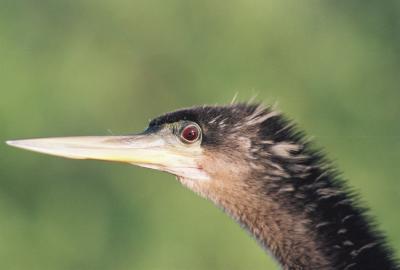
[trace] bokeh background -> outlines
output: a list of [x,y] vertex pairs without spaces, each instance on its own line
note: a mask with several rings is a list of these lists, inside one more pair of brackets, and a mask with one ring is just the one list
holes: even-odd
[[[358,190],[396,251],[400,255],[399,205],[400,199],[400,2],[396,0],[289,1],[285,0],[252,1],[118,0],[85,0],[79,1],[57,0],[0,0],[0,140],[49,136],[125,134],[143,130],[151,117],[177,108],[199,104],[229,103],[237,92],[239,100],[247,100],[254,96],[259,101],[277,104],[318,142],[342,170],[350,185]],[[170,175],[126,165],[99,162],[67,160],[14,149],[0,142],[0,269],[114,269],[277,269],[276,265],[240,227],[211,204],[185,189]]]

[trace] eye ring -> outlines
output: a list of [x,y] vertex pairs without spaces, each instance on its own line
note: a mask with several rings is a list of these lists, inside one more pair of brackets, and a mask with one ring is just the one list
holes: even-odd
[[189,144],[193,143],[197,141],[201,138],[201,130],[199,126],[195,124],[189,124],[182,129],[180,133],[180,138],[182,142]]

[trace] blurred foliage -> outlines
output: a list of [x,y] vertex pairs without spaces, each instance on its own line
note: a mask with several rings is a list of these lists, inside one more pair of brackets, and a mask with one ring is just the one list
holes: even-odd
[[[398,206],[400,202],[400,107],[400,4],[399,0],[279,1],[202,1],[162,0],[134,1],[0,0],[0,140],[61,135],[124,134],[145,129],[149,118],[180,107],[201,104],[228,103],[237,92],[242,101],[256,95],[258,100],[270,103],[278,102],[280,107],[323,146],[361,195],[399,255],[400,239]],[[0,143],[0,269],[192,269],[275,269],[275,264],[241,228],[214,206],[182,187],[169,175],[125,165],[88,161],[66,160],[13,149]]]

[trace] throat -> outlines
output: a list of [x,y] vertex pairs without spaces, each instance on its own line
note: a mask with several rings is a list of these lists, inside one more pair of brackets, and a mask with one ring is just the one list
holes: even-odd
[[201,182],[190,179],[182,178],[177,178],[181,183],[201,196],[211,200],[217,206],[228,214],[251,234],[257,241],[263,247],[282,265],[283,269],[316,269],[320,270],[327,269],[335,269],[330,266],[330,261],[328,256],[322,252],[323,249],[319,243],[314,231],[310,229],[310,223],[306,216],[302,213],[296,213],[288,211],[280,202],[269,196],[259,196],[265,192],[258,190],[257,185],[247,185],[243,182],[238,180],[228,182],[213,180],[205,182]]
[[217,204],[235,220],[245,228],[278,262],[285,269],[333,269],[329,255],[324,253],[315,231],[311,230],[310,222],[304,214],[300,213],[292,213],[274,201],[266,198],[248,197],[244,194],[238,198],[232,193],[230,197],[225,194],[223,198],[214,200]]
[[265,178],[240,180],[231,178],[231,181],[218,181],[214,179],[209,181],[198,181],[187,179],[179,179],[182,183],[202,196],[209,199],[221,208],[246,229],[281,265],[283,269],[322,270],[329,270],[344,269],[348,270],[369,269],[399,269],[393,257],[392,252],[385,244],[381,235],[369,224],[362,211],[353,204],[352,197],[346,193],[340,182],[335,182],[328,174],[315,171],[309,174],[315,178],[302,179],[302,185],[291,188],[282,184],[286,181],[300,181],[300,179],[281,179],[282,183],[279,189],[272,188]]

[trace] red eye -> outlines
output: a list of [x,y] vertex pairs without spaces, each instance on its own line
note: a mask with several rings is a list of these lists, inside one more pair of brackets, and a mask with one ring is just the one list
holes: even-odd
[[191,143],[196,141],[199,137],[200,135],[200,131],[198,127],[194,125],[189,125],[183,129],[181,133],[181,137],[185,143],[186,142]]

